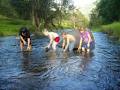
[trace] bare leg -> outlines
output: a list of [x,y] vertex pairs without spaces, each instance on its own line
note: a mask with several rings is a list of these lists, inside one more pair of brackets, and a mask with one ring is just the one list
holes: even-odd
[[53,50],[56,51],[56,48],[57,42],[53,41],[52,46]]

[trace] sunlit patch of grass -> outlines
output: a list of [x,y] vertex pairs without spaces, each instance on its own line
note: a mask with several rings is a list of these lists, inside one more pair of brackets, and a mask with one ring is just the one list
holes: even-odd
[[5,17],[0,15],[0,36],[6,36],[13,35],[17,35],[19,31],[20,28],[24,26],[29,27],[27,28],[32,28],[32,26],[30,22],[30,21],[21,20],[17,19],[13,19]]
[[106,25],[102,25],[102,31],[110,35],[111,36],[113,36],[119,39],[120,41],[120,22],[114,22],[114,23]]

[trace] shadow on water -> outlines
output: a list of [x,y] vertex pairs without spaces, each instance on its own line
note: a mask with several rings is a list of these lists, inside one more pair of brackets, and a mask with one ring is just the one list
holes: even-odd
[[18,44],[19,40],[15,39],[15,37],[12,37],[0,38],[0,90],[119,90],[120,88],[120,46],[117,44],[112,43],[112,41],[108,39],[106,35],[101,33],[94,33],[95,38],[96,42],[96,47],[94,51],[89,54],[80,53],[72,52],[63,52],[61,48],[60,48],[55,52],[54,52],[50,50],[49,52],[45,52],[44,46],[48,44],[48,39],[46,38],[36,38],[32,40],[33,48],[34,49],[30,52],[21,52],[20,53]]

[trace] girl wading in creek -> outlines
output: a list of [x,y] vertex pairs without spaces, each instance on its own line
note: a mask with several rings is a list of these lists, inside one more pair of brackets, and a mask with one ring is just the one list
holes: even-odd
[[80,33],[80,40],[79,44],[78,51],[82,50],[82,52],[87,52],[88,53],[92,50],[93,50],[95,46],[94,39],[94,38],[91,31],[86,29],[82,27],[82,28],[79,29]]

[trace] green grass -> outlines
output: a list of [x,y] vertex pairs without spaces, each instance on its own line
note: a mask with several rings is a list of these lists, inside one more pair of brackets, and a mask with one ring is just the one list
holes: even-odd
[[92,31],[95,32],[101,32],[101,31],[100,27],[92,27]]
[[116,38],[118,38],[120,41],[120,22],[114,22],[114,23],[106,25],[102,25],[101,29],[102,31],[107,33],[108,35],[113,36]]
[[0,36],[7,36],[14,35],[18,35],[19,29],[24,26],[29,27],[27,28],[32,28],[32,26],[30,22],[30,21],[21,20],[17,19],[13,19],[5,17],[0,15]]

